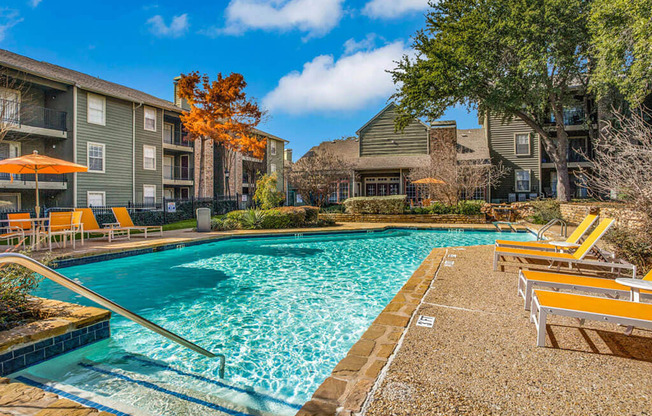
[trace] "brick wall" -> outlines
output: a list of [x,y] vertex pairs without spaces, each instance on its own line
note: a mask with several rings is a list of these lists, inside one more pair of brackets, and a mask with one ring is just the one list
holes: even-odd
[[560,205],[561,214],[564,220],[572,224],[579,224],[585,216],[591,213],[597,214],[604,218],[612,218],[616,219],[616,224],[622,226],[633,229],[641,227],[643,223],[643,215],[629,207],[614,204],[600,203],[568,203]]
[[487,222],[484,215],[456,215],[452,214],[442,215],[415,214],[411,215],[392,215],[370,214],[320,214],[320,218],[331,219],[336,222],[357,222],[380,223],[425,223],[448,224],[484,224]]

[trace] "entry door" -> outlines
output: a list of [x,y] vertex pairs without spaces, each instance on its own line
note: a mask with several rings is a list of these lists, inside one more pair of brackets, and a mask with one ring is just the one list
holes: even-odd
[[174,189],[172,188],[167,188],[165,189],[164,190],[164,198],[167,199],[174,199]]
[[173,167],[174,165],[174,157],[172,156],[164,156],[164,178],[167,179],[173,179],[174,177]]
[[180,156],[180,167],[181,173],[180,171],[181,176],[180,179],[186,180],[190,180],[189,167],[189,156],[187,155],[184,155]]

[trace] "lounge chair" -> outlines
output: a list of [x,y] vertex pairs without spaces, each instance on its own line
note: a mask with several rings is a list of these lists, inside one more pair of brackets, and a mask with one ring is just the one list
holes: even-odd
[[130,238],[130,230],[126,228],[117,227],[118,224],[110,224],[115,226],[101,228],[91,208],[78,208],[74,210],[82,213],[83,234],[85,233],[89,239],[91,234],[102,234],[108,237],[108,241],[110,242],[119,237],[123,237]]
[[652,329],[652,304],[581,295],[568,293],[554,292],[542,290],[534,290],[530,319],[536,325],[537,333],[537,346],[542,347],[546,344],[546,323],[548,315],[557,315],[571,317],[583,320],[593,320],[623,325],[630,327],[640,327]]
[[[513,248],[496,246],[494,252],[494,271],[498,270],[498,262],[509,257],[518,260],[520,265],[527,265],[527,261],[549,262],[550,267],[557,264],[559,269],[564,263],[570,268],[582,266],[605,268],[616,270],[619,274],[621,270],[631,270],[634,278],[636,275],[636,267],[626,262],[608,262],[603,260],[591,259],[586,258],[589,253],[593,250],[596,244],[613,225],[614,220],[608,218],[601,221],[599,225],[595,228],[578,249],[573,253],[565,253],[551,252],[539,250]],[[504,269],[503,265],[500,269]]]
[[[630,288],[617,283],[614,279],[563,274],[558,273],[535,271],[529,271],[519,270],[518,294],[524,298],[524,305],[526,310],[529,310],[531,305],[532,292],[534,288],[543,288],[557,290],[564,289],[603,294],[613,298],[617,298],[629,296],[631,292]],[[652,297],[652,291],[641,290],[641,296]],[[652,270],[642,279],[652,281]]]
[[74,238],[73,227],[73,222],[72,211],[68,211],[66,212],[50,212],[48,219],[48,225],[45,231],[46,237],[48,241],[50,252],[52,249],[52,242],[57,236],[61,236],[62,238],[63,247],[66,248],[66,242],[68,237]]
[[118,208],[112,208],[113,213],[121,228],[132,230],[143,231],[144,233],[144,237],[147,238],[148,232],[159,232],[162,237],[162,226],[135,226],[126,208],[122,207]]
[[[515,247],[533,249],[552,251],[555,251],[558,247],[545,241],[527,242],[523,242],[504,240],[496,240],[496,245],[499,247]],[[576,244],[579,246],[579,242],[581,238],[589,229],[597,219],[599,216],[589,213],[573,232],[564,242],[569,245]]]

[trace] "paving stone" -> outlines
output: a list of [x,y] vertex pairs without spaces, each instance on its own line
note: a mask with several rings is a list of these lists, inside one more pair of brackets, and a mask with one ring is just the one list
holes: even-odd
[[365,332],[361,337],[363,339],[368,339],[373,340],[377,339],[383,335],[384,335],[385,331],[386,331],[387,327],[379,325],[372,324]]
[[363,366],[367,363],[367,359],[368,358],[350,355],[340,361],[336,366],[333,371],[333,375],[338,375],[345,376],[353,374],[361,370]]
[[374,322],[376,324],[382,325],[386,325],[398,327],[403,327],[407,326],[410,318],[405,316],[395,315],[397,314],[383,313],[378,316]]
[[391,344],[382,344],[378,350],[378,352],[376,353],[378,357],[385,358],[389,358],[394,350],[397,344],[393,343]]
[[333,403],[316,400],[310,400],[300,409],[296,416],[335,416],[337,409],[337,405]]
[[383,359],[376,359],[369,367],[365,372],[365,376],[375,380],[378,376],[380,372],[381,372],[387,361]]
[[357,382],[350,393],[348,394],[346,399],[344,403],[344,407],[348,410],[355,412],[360,411],[369,392],[373,386],[375,380],[364,379]]
[[373,340],[361,339],[349,350],[348,355],[352,355],[359,356],[368,357],[372,352],[376,343]]
[[337,401],[342,395],[344,393],[347,386],[347,382],[343,380],[340,380],[332,377],[328,377],[318,388],[313,395],[313,398],[315,398],[332,401]]

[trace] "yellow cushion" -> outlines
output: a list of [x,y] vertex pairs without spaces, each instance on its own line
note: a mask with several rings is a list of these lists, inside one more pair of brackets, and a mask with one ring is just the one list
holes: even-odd
[[597,314],[652,321],[652,304],[587,296],[567,293],[535,290],[535,294],[538,299],[540,306],[585,312]]

